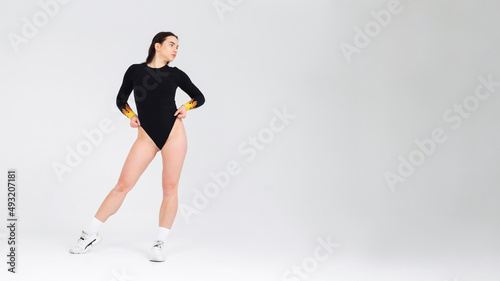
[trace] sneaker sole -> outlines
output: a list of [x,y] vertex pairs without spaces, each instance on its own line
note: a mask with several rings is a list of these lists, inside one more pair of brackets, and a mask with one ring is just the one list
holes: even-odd
[[150,258],[149,260],[153,262],[163,262],[167,259],[164,258],[162,259],[156,259]]

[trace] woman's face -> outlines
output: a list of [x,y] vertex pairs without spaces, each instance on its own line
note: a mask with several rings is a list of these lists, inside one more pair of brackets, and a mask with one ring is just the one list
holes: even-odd
[[176,37],[174,36],[168,36],[164,41],[162,44],[158,43],[154,44],[156,45],[156,50],[158,55],[160,55],[160,58],[163,58],[170,62],[174,60],[177,54],[178,45],[178,41]]

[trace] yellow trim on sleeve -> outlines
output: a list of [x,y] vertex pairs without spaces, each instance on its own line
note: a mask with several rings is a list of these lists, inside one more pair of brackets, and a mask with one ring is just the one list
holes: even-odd
[[190,101],[184,104],[183,104],[186,108],[186,110],[190,110],[196,107],[197,101],[194,101],[194,99],[191,99]]
[[122,109],[123,114],[124,114],[130,119],[134,116],[136,115],[129,106],[130,105],[126,104],[126,108]]

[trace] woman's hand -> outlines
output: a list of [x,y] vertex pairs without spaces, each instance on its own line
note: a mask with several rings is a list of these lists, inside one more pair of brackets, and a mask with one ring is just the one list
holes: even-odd
[[135,115],[131,117],[130,122],[130,126],[134,128],[136,128],[140,126],[140,122],[138,117],[139,116]]
[[174,116],[178,116],[176,117],[183,119],[186,117],[186,108],[183,104],[174,114]]

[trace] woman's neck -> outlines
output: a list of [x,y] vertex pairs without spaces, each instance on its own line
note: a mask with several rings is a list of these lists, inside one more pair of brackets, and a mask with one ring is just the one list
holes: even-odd
[[168,63],[168,61],[160,59],[155,57],[148,65],[149,66],[153,68],[160,68],[164,66]]

